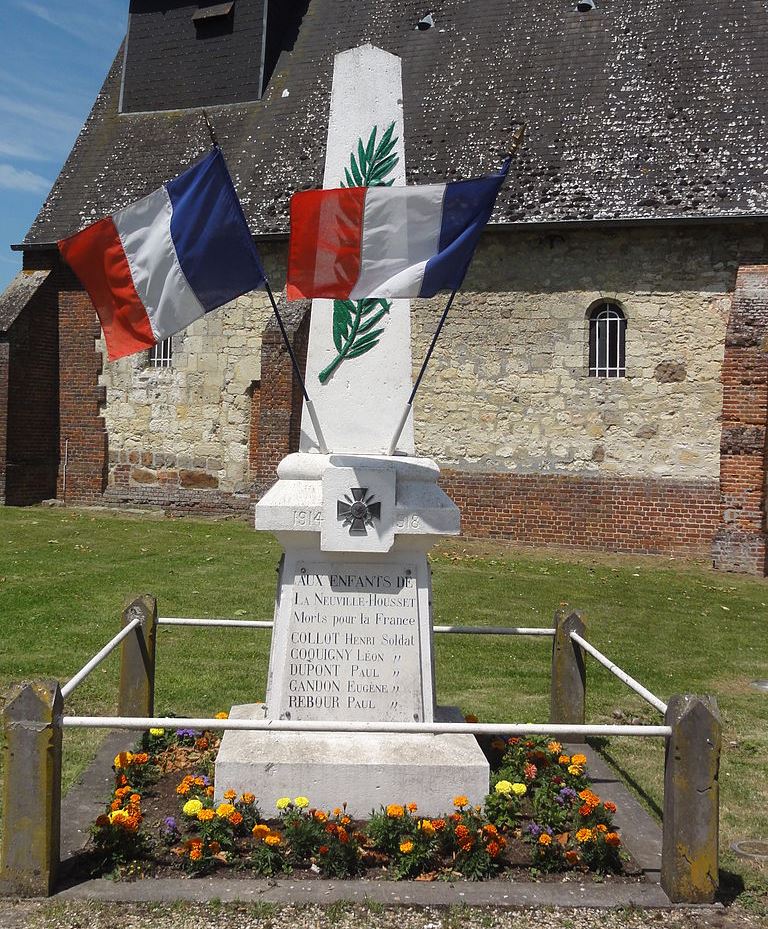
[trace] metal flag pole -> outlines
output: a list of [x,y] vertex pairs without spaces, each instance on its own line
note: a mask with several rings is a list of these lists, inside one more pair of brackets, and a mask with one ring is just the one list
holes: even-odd
[[307,411],[314,428],[321,454],[328,454],[328,450],[314,406],[308,394],[303,376],[300,369],[299,364],[289,340],[285,327],[269,282],[265,276],[264,281],[266,290],[275,316],[279,325],[283,340],[289,355],[295,375],[301,387]]
[[451,294],[437,326],[424,360],[392,439],[388,451],[388,455],[393,456],[408,418],[412,410],[413,401],[419,387],[432,354],[457,292],[455,289]]

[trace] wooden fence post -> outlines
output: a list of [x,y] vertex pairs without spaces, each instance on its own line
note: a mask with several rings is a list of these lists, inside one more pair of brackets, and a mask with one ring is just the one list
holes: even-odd
[[[585,724],[585,712],[586,671],[583,648],[570,638],[571,631],[583,636],[585,632],[585,625],[579,612],[575,611],[568,613],[562,608],[555,613],[554,622],[555,633],[553,640],[550,703],[550,723]],[[584,742],[584,736],[574,736],[567,739],[572,742]]]
[[672,902],[706,903],[713,901],[718,887],[719,799],[719,769],[722,727],[716,700],[710,696],[676,695],[670,699],[664,721],[673,728],[666,745],[665,766],[661,884]]
[[135,629],[134,634],[130,634],[121,642],[118,716],[153,716],[154,709],[155,656],[157,621],[157,601],[152,595],[142,595],[134,600],[123,610],[120,627],[124,627],[136,617],[142,621]]
[[59,683],[53,679],[15,685],[12,689],[3,712],[5,775],[3,789],[3,828],[0,858],[0,880],[7,891],[20,896],[48,896],[53,892],[60,860],[61,782],[62,728],[63,703]]

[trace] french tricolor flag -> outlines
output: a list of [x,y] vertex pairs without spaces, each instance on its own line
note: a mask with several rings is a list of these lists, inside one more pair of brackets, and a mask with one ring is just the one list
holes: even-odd
[[454,291],[460,287],[481,234],[490,217],[498,193],[509,169],[509,158],[498,173],[474,179],[443,184],[402,187],[367,187],[318,190],[295,193],[292,198],[287,289],[287,299],[314,298],[348,299],[430,297],[442,290]]
[[144,350],[185,328],[197,318],[264,284],[264,273],[221,150],[216,146],[209,155],[146,197],[58,243],[59,249],[90,295],[102,325],[110,361]]

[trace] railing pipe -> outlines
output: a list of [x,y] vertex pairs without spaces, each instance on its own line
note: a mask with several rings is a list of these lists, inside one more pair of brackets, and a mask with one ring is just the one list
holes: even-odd
[[[435,633],[500,635],[553,636],[555,631],[551,628],[541,627],[514,627],[441,625],[432,627]],[[208,618],[160,617],[157,623],[161,625],[258,628],[269,629],[274,628],[274,623],[270,621],[242,620],[223,618]]]
[[518,735],[541,735],[564,736],[572,734],[609,736],[639,736],[668,737],[672,731],[670,726],[597,724],[593,725],[474,723],[432,723],[335,721],[239,719],[151,717],[65,716],[62,721],[64,727],[87,728],[115,728],[141,730],[152,728],[179,728],[227,730],[298,732],[351,732],[431,734]]
[[61,694],[63,699],[67,698],[118,645],[125,637],[131,633],[136,626],[142,621],[138,618],[131,621],[124,627],[98,652],[68,682],[61,687]]
[[667,705],[646,688],[615,664],[602,653],[576,632],[571,632],[571,638],[575,641],[620,680],[663,714],[667,712]]
[[218,619],[206,619],[175,617],[161,617],[157,619],[159,625],[192,626],[227,627],[262,628],[273,628],[274,624],[272,621],[240,620],[224,618]]

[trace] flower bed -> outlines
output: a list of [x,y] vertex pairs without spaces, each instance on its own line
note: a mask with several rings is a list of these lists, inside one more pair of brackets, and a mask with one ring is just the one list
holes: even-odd
[[504,875],[514,878],[524,872],[540,878],[594,879],[596,874],[638,880],[612,821],[616,807],[591,791],[585,755],[564,753],[561,743],[541,738],[493,740],[484,746],[492,766],[491,789],[482,806],[471,806],[465,796],[454,797],[452,808],[439,817],[423,817],[414,803],[396,802],[372,812],[368,821],[352,820],[342,800],[335,810],[316,810],[307,796],[281,797],[275,810],[261,810],[254,795],[226,792],[222,802],[214,802],[213,768],[221,737],[213,732],[151,730],[143,736],[136,752],[122,752],[114,759],[115,787],[103,814],[92,824],[92,843],[80,861],[81,870],[118,876],[223,873],[233,876],[250,875],[272,876],[294,872],[331,878],[360,876],[424,880],[465,878],[476,881]]

